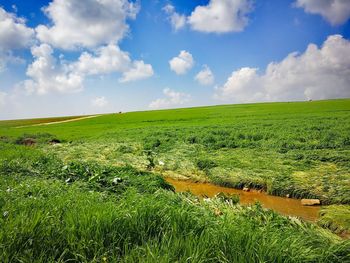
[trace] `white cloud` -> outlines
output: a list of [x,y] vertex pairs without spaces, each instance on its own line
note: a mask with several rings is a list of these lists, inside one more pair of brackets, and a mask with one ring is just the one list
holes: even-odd
[[100,107],[101,108],[106,106],[107,104],[108,106],[108,102],[107,99],[103,96],[99,96],[101,97],[97,97],[93,99],[92,98],[91,104],[96,107]]
[[107,74],[113,72],[120,72],[128,70],[131,60],[128,53],[123,51],[116,45],[110,44],[111,45],[101,47],[96,50],[95,55],[87,52],[83,52],[78,59],[78,61],[72,64],[72,68],[76,71],[82,74],[90,75],[103,74]]
[[24,81],[24,88],[30,93],[35,92],[39,94],[44,94],[50,91],[56,91],[64,93],[75,92],[81,91],[83,88],[82,84],[83,84],[84,77],[80,74],[77,73],[70,70],[68,65],[57,61],[53,55],[53,50],[48,44],[42,44],[39,46],[32,47],[31,52],[35,59],[31,65],[29,65],[26,73],[31,79]]
[[176,31],[182,28],[186,25],[186,16],[184,15],[180,15],[179,13],[175,12],[175,8],[171,4],[167,4],[163,9],[169,16],[169,20],[174,30]]
[[83,90],[83,82],[87,76],[113,73],[118,72],[123,74],[121,82],[133,81],[146,78],[153,75],[153,70],[151,64],[146,64],[142,61],[131,61],[128,53],[120,50],[118,46],[112,44],[98,48],[94,53],[83,52],[76,62],[68,62],[56,59],[53,54],[53,49],[47,44],[42,44],[31,49],[35,59],[31,65],[27,68],[27,76],[31,78],[24,82],[25,89],[30,93],[35,92],[39,94],[44,94],[53,91],[64,93],[78,92]]
[[327,20],[333,25],[339,25],[345,23],[350,17],[350,4],[349,0],[297,0],[295,5],[304,9],[308,13],[315,14],[319,14]]
[[168,88],[167,88],[163,90],[163,94],[165,95],[165,98],[160,98],[151,102],[149,105],[149,107],[154,109],[165,108],[182,105],[190,101],[191,99],[190,95],[188,94],[174,91]]
[[204,65],[202,70],[195,76],[195,80],[199,82],[202,85],[212,85],[214,82],[214,76],[212,72],[208,66],[206,65]]
[[171,70],[173,70],[177,75],[185,74],[193,67],[194,63],[194,61],[192,55],[188,52],[184,50],[182,50],[177,57],[172,58],[169,62]]
[[339,35],[333,35],[328,37],[320,49],[315,44],[310,44],[304,53],[300,54],[296,53],[292,53],[280,62],[273,62],[268,65],[264,74],[259,75],[256,68],[244,68],[234,71],[223,86],[217,88],[215,98],[237,102],[268,101],[295,100],[336,98],[350,97],[350,41],[345,39]]
[[122,77],[119,81],[123,83],[126,82],[134,81],[144,79],[153,76],[154,72],[152,67],[150,64],[146,64],[142,61],[134,61],[132,65],[127,71],[123,72],[123,76]]
[[3,8],[0,7],[0,50],[10,50],[24,48],[29,46],[32,42],[34,34],[34,30],[30,28],[25,25],[25,20],[16,16],[15,14],[6,12]]
[[193,30],[210,33],[212,32],[217,33],[222,33],[235,31],[236,32],[242,31],[246,27],[248,23],[248,19],[247,15],[252,9],[252,0],[210,0],[207,6],[197,6],[188,18],[188,22]]
[[109,46],[100,47],[93,56],[91,53],[85,52],[80,56],[77,62],[72,64],[71,67],[74,70],[84,75],[93,75],[106,74],[114,72],[119,72],[123,74],[122,79],[121,77],[120,82],[127,82],[139,80],[147,78],[153,76],[154,72],[152,66],[149,64],[145,64],[144,61],[131,61],[128,53],[121,50],[118,46],[110,44]]
[[[127,18],[135,18],[138,11],[138,4],[132,3],[126,0],[88,0],[84,1],[72,0],[54,0],[44,10],[53,23],[51,27],[40,25],[36,29],[38,39],[43,42],[40,46],[34,46],[31,50],[34,60],[28,67],[26,73],[29,78],[22,83],[27,92],[32,93],[44,94],[53,91],[64,93],[83,91],[83,82],[87,76],[106,74],[117,72],[122,74],[121,83],[146,78],[154,75],[152,66],[141,61],[132,61],[128,53],[121,50],[116,43],[128,32]],[[79,57],[77,61],[68,62],[61,59],[56,59],[51,45],[55,47],[66,49],[72,49],[80,47],[87,48],[99,47],[89,52],[85,51]],[[4,14],[0,8],[0,28],[2,28],[1,19],[6,15],[6,19],[17,23],[16,27],[24,31],[24,22],[12,15]],[[6,62],[14,57],[4,56],[0,45],[0,70],[4,69]],[[5,34],[0,30],[0,43],[8,45],[6,41],[2,41],[1,34]],[[25,41],[20,38],[22,45],[27,45]],[[31,29],[31,35],[35,32]],[[19,35],[16,31],[13,35]]]
[[85,47],[89,48],[98,46],[104,44],[115,43],[122,39],[129,30],[126,20],[135,18],[139,8],[137,4],[132,3],[127,0],[87,0],[83,1],[77,0],[54,0],[44,10],[46,14],[51,20],[53,24],[51,27],[44,25],[39,25],[36,29],[38,39],[43,42],[59,48],[68,49],[73,49],[79,47]]
[[0,7],[0,72],[4,71],[9,63],[16,64],[25,62],[24,60],[18,57],[14,56],[12,51],[16,49],[20,49],[28,47],[33,41],[34,30],[30,28],[25,25],[25,20],[16,16],[16,14],[6,12],[3,8]]
[[261,97],[260,90],[262,89],[261,84],[261,80],[257,74],[257,68],[252,68],[245,67],[233,72],[227,80],[225,84],[221,87],[217,88],[217,92],[216,97],[223,100],[233,100],[236,102],[245,102],[258,101],[262,99]]

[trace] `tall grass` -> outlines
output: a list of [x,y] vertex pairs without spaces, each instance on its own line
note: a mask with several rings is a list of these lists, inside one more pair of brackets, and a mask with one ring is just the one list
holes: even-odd
[[[44,180],[36,178],[28,178],[20,184],[10,186],[10,191],[1,191],[1,211],[3,215],[0,220],[0,256],[3,262],[155,262],[334,262],[345,262],[350,259],[350,242],[341,241],[316,227],[296,220],[292,221],[269,211],[265,211],[258,205],[248,208],[225,204],[218,199],[208,203],[202,203],[194,198],[160,190],[152,194],[141,194],[131,188],[122,194],[116,199],[115,195],[108,195],[98,192],[84,190],[84,184],[76,183],[68,185],[56,180]],[[218,209],[223,213],[219,216],[214,212]]]
[[3,154],[0,158],[0,254],[1,262],[183,262],[345,262],[349,259],[350,241],[342,241],[336,236],[314,225],[302,222],[294,218],[290,219],[264,209],[259,205],[244,207],[237,205],[237,197],[220,196],[207,203],[189,195],[180,195],[173,193],[172,189],[161,177],[149,172],[141,172],[131,167],[111,167],[92,162],[74,162],[64,163],[55,156],[48,155],[38,149],[6,144],[1,145]]

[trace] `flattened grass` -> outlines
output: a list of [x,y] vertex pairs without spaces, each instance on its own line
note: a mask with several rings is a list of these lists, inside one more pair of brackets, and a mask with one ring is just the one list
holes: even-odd
[[331,229],[334,233],[349,235],[350,233],[350,206],[348,205],[329,205],[331,206],[326,206],[321,209],[320,216],[320,218],[317,223],[323,227]]

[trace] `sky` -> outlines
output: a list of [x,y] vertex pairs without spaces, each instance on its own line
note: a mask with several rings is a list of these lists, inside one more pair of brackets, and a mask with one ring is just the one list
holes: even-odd
[[155,0],[54,0],[50,1],[0,0],[0,119],[10,119],[60,116],[161,109],[223,104],[274,101],[301,101],[350,97],[350,0],[200,0],[196,1],[180,0],[165,1]]

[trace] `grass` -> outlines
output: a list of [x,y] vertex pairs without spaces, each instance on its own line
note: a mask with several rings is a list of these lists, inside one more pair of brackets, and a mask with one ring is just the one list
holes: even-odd
[[[54,125],[13,129],[0,123],[0,133],[4,140],[17,140],[25,134],[31,138],[41,134],[49,134],[65,143],[57,147],[41,144],[44,151],[57,154],[64,160],[90,160],[113,165],[130,165],[138,169],[179,174],[196,180],[209,181],[222,185],[241,187],[245,185],[264,189],[271,194],[283,196],[287,195],[298,198],[318,198],[325,204],[349,204],[350,156],[350,100],[340,100],[286,103],[276,103],[233,105],[172,110],[103,115],[95,118]],[[202,161],[212,164],[203,170]]]
[[[159,111],[103,115],[94,118],[45,126],[13,128],[38,123],[34,120],[0,122],[0,257],[3,262],[192,262],[345,262],[350,260],[350,240],[342,240],[327,229],[339,233],[349,230],[348,220],[350,197],[350,100],[311,101],[309,102],[230,105]],[[264,210],[261,206],[243,207],[237,204],[237,197],[219,196],[207,203],[187,194],[177,195],[159,174],[165,174],[239,188],[248,187],[267,190],[270,194],[300,198],[319,198],[323,204],[334,204],[323,208],[318,226]],[[32,141],[31,146],[25,146],[27,138]],[[53,139],[62,143],[52,143]]]
[[[0,200],[2,214],[0,228],[0,255],[3,262],[121,262],[269,262],[344,262],[349,259],[350,243],[339,239],[314,225],[302,222],[296,219],[290,220],[270,211],[263,210],[259,205],[247,208],[224,202],[220,198],[208,203],[204,203],[193,197],[159,189],[153,192],[139,192],[130,184],[127,190],[116,194],[109,191],[92,190],[86,181],[78,181],[68,184],[61,180],[21,175],[20,182],[13,182],[13,175],[2,177]],[[217,215],[216,210],[221,210],[221,215]]]
[[346,235],[346,234],[350,233],[350,206],[348,205],[333,205],[329,206],[323,207],[320,213],[320,218],[318,222],[318,224],[326,228],[330,228],[333,232]]

